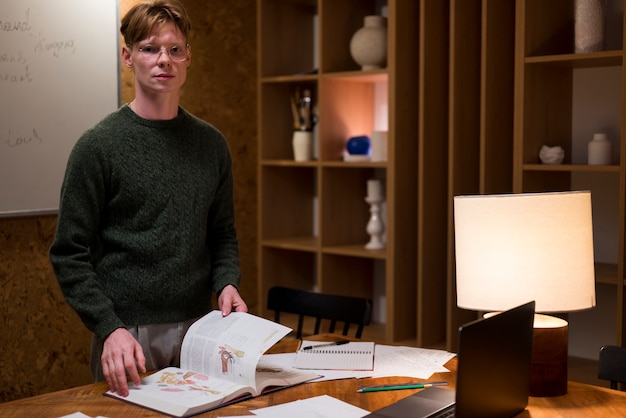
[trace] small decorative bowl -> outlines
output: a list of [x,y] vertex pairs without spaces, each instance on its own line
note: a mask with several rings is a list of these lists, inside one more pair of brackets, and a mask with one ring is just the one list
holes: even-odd
[[563,148],[559,146],[550,147],[545,145],[540,149],[539,158],[543,164],[560,164],[563,162],[565,153]]

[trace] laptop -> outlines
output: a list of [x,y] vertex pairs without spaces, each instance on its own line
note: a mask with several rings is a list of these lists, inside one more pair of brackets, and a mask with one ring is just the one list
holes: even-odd
[[525,409],[528,402],[535,302],[533,301],[490,317],[476,320],[461,326],[458,331],[457,371],[456,390],[433,387],[425,389],[384,408],[365,416],[372,418],[430,418],[434,417],[477,418],[500,418],[513,416]]

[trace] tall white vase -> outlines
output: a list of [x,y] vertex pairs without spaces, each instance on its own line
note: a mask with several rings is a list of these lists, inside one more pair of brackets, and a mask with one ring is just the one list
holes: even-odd
[[574,49],[576,53],[585,53],[601,51],[605,48],[605,27],[606,5],[606,0],[575,0],[575,20],[575,34]]

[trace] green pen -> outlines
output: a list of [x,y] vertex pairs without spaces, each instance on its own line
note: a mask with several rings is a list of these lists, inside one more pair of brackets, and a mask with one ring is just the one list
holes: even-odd
[[362,386],[358,388],[357,392],[363,393],[366,392],[389,391],[391,390],[414,389],[420,389],[437,386],[445,386],[449,383],[445,381],[436,381],[434,382],[413,383],[403,384],[393,384],[374,386]]

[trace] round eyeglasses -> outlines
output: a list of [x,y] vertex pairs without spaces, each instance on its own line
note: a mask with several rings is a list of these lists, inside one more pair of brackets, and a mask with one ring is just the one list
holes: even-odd
[[188,60],[189,48],[190,48],[189,43],[185,45],[173,45],[168,47],[151,45],[145,45],[138,48],[140,54],[147,59],[154,60],[156,61],[162,52],[165,51],[169,56],[172,61],[181,62]]

